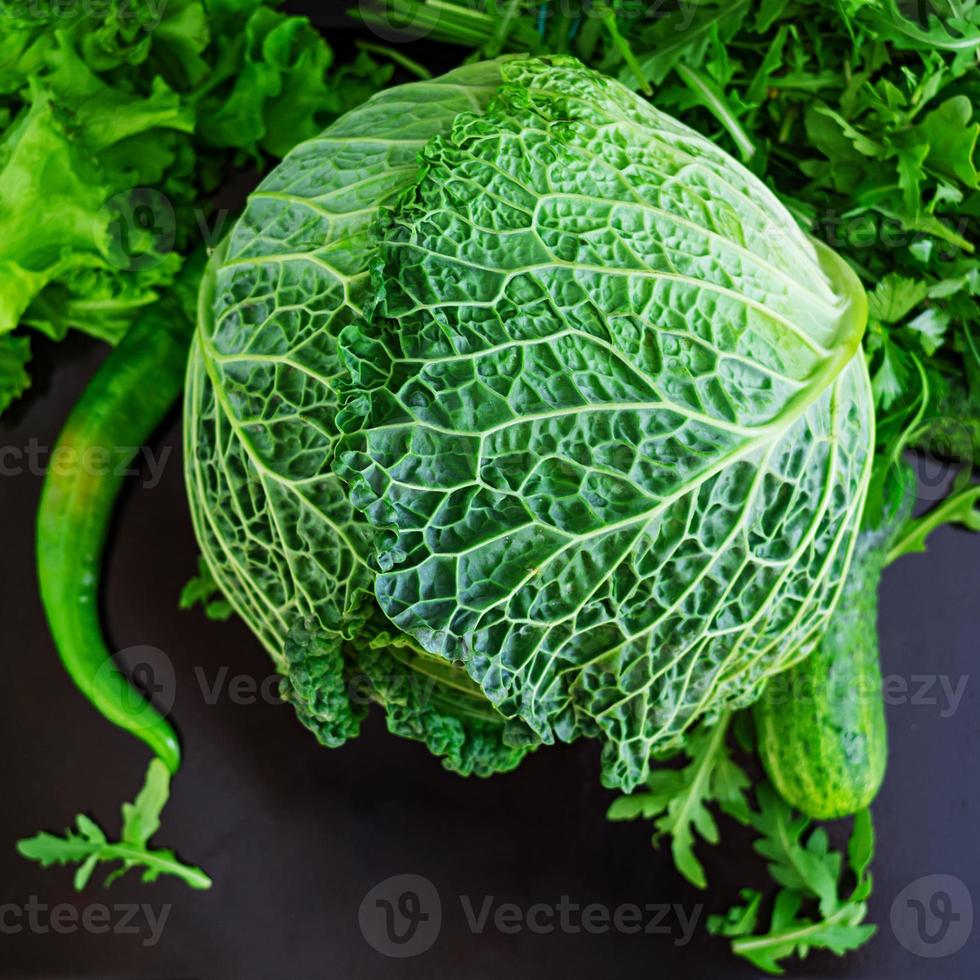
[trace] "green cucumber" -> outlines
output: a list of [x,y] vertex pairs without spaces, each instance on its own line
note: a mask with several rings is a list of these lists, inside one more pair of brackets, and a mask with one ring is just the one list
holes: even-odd
[[886,517],[869,523],[867,511],[840,599],[827,631],[807,658],[772,678],[753,709],[760,758],[771,782],[790,805],[813,819],[832,819],[855,813],[870,805],[882,782],[887,762],[887,739],[878,646],[877,617],[879,580],[895,531],[904,524],[912,503],[908,472],[903,466],[889,489],[894,499]]

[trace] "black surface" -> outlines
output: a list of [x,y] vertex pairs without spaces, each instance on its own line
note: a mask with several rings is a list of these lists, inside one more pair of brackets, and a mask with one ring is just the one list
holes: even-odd
[[[176,595],[195,567],[195,548],[183,493],[177,417],[152,448],[174,447],[157,488],[128,482],[107,561],[106,618],[114,650],[146,644],[164,651],[175,675],[173,711],[186,753],[157,842],[204,866],[216,881],[210,893],[194,893],[175,880],[142,886],[133,878],[76,896],[67,869],[44,871],[16,856],[12,841],[42,829],[61,830],[81,808],[116,832],[119,804],[139,788],[148,756],[142,746],[98,717],[63,674],[46,628],[34,581],[33,522],[41,481],[37,475],[0,476],[0,607],[4,610],[0,732],[6,760],[0,830],[0,977],[309,980],[313,978],[489,978],[755,977],[702,929],[705,915],[727,909],[743,885],[766,885],[766,876],[741,829],[725,823],[721,847],[701,848],[712,886],[704,896],[679,879],[665,854],[651,850],[644,823],[609,825],[602,816],[612,795],[599,788],[596,751],[587,744],[540,751],[513,774],[479,782],[448,774],[418,745],[387,735],[379,716],[371,719],[360,739],[334,752],[320,747],[282,704],[237,704],[227,690],[211,705],[202,686],[239,675],[259,684],[271,673],[269,660],[241,623],[210,623],[198,612],[178,613]],[[909,980],[980,977],[980,954],[974,937],[957,954],[931,960],[908,953],[889,926],[889,909],[903,887],[925,875],[953,874],[976,896],[980,887],[977,816],[980,737],[974,681],[980,584],[980,538],[944,529],[932,538],[928,554],[904,559],[886,572],[881,601],[882,657],[896,701],[903,682],[910,694],[889,708],[892,762],[875,810],[879,841],[871,915],[881,932],[867,948],[843,961],[818,952],[789,975]],[[479,908],[486,896],[527,909],[536,903],[557,904],[564,894],[581,905],[678,903],[689,917],[705,902],[692,943],[681,947],[673,911],[670,935],[502,933],[491,925],[479,936],[468,928],[460,896]],[[0,447],[49,446],[103,353],[99,345],[75,338],[57,347],[38,344],[35,391],[0,424]],[[374,950],[358,927],[358,909],[367,891],[385,879],[405,872],[425,876],[442,896],[443,929],[431,949],[413,958],[392,959]],[[30,930],[28,907],[68,905],[78,917],[94,906],[146,903],[167,921],[155,946],[142,910],[135,916],[138,934]],[[925,691],[918,675],[967,680],[958,710],[949,714],[938,682]]]

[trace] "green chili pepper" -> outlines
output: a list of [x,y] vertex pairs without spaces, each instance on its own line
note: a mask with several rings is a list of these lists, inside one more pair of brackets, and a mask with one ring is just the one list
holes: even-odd
[[102,557],[107,531],[123,478],[119,466],[88,466],[98,453],[104,461],[122,448],[143,446],[177,399],[183,384],[188,347],[193,328],[194,296],[203,265],[204,254],[189,259],[172,291],[145,311],[103,363],[68,418],[55,449],[62,464],[46,474],[38,515],[36,547],[40,591],[48,622],[64,666],[81,691],[106,719],[144,740],[173,773],[180,765],[180,745],[172,725],[117,671],[103,637],[98,602]]

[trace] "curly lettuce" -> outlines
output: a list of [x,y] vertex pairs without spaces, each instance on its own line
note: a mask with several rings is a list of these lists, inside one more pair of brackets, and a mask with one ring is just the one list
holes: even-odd
[[286,16],[265,0],[178,0],[158,5],[110,1],[63,11],[57,4],[6,3],[0,11],[0,226],[0,412],[28,386],[29,333],[6,339],[17,327],[31,328],[57,340],[73,328],[115,344],[137,316],[173,283],[193,239],[201,235],[211,196],[233,163],[249,160],[262,165],[268,156],[278,157],[376,89],[390,73],[365,57],[334,72],[332,51],[305,18]]

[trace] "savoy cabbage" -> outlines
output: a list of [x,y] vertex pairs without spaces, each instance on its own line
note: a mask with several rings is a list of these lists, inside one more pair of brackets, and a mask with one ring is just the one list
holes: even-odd
[[511,768],[535,745],[586,736],[602,740],[604,783],[631,789],[646,776],[651,755],[678,747],[693,722],[754,701],[769,676],[807,655],[827,624],[846,572],[867,489],[873,436],[872,398],[860,344],[867,313],[863,290],[843,260],[806,237],[770,190],[726,153],[623,87],[566,57],[498,59],[381,93],[293,151],[253,194],[243,216],[209,265],[189,367],[186,408],[187,479],[196,532],[212,576],[273,656],[300,717],[329,746],[355,736],[369,700],[382,704],[393,732],[422,740],[454,770],[484,774]]

